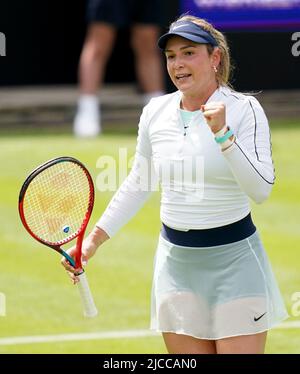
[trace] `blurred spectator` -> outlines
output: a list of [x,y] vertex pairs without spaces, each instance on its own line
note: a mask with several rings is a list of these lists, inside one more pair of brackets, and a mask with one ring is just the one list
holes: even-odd
[[[80,94],[77,111],[74,122],[74,135],[81,137],[92,137],[101,133],[101,114],[98,90],[102,85],[104,79],[106,64],[110,56],[116,37],[118,29],[125,26],[130,26],[131,36],[131,45],[134,51],[136,72],[139,83],[144,95],[145,105],[153,97],[164,94],[163,74],[160,53],[157,47],[156,43],[160,30],[161,5],[160,0],[88,0],[87,9],[88,31],[81,55],[79,66]],[[122,60],[119,67],[122,68]]]

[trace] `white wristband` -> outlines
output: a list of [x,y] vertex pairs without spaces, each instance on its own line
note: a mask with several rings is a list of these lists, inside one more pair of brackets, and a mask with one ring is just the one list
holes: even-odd
[[224,142],[220,144],[221,148],[222,152],[223,151],[227,149],[234,143],[235,139],[235,137],[231,140],[230,138],[228,139]]

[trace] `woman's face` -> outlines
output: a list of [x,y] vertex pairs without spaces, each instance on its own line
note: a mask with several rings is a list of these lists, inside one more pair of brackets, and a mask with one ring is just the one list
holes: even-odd
[[165,52],[167,63],[167,70],[172,81],[177,88],[187,96],[197,96],[217,86],[216,76],[213,67],[214,66],[218,67],[220,60],[220,52],[218,48],[214,49],[213,53],[209,55],[206,44],[198,44],[178,36],[174,36],[169,39],[166,46]]

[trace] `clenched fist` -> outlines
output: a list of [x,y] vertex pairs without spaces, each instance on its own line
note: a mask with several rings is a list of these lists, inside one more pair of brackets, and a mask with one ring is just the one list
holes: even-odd
[[226,115],[225,117],[226,110],[225,106],[223,102],[211,102],[201,106],[201,111],[202,111],[205,118],[213,133],[216,133],[222,129],[225,125]]

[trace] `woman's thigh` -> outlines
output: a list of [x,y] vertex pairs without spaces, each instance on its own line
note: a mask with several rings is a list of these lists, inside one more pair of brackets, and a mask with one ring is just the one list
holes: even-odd
[[191,336],[184,335],[180,334],[170,333],[163,333],[163,337],[168,351],[171,354],[216,354],[216,348],[215,341],[213,340],[198,339]]
[[264,352],[267,335],[267,332],[263,332],[257,334],[232,337],[216,340],[216,350],[218,354],[263,354]]

